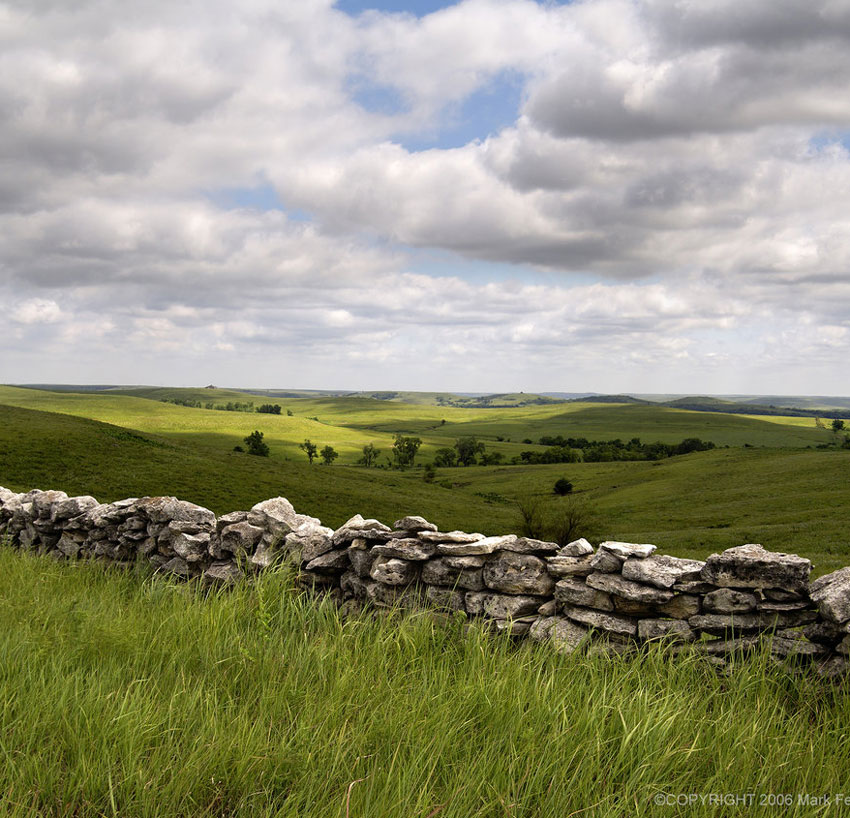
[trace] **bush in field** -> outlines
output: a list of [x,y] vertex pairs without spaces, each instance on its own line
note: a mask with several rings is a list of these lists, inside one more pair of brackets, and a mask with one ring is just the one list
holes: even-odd
[[327,445],[320,450],[320,455],[324,464],[327,465],[331,465],[334,460],[340,455],[329,445]]
[[358,464],[370,467],[376,465],[377,459],[380,452],[371,442],[362,448],[363,456],[358,460]]
[[281,413],[281,406],[274,404],[264,404],[256,408],[256,412],[260,413],[280,415]]
[[434,465],[440,467],[452,467],[456,465],[457,459],[457,454],[455,449],[446,447],[437,450],[434,459]]
[[299,444],[299,448],[305,452],[311,465],[318,453],[318,449],[317,445],[312,443],[308,438],[303,443]]
[[243,439],[247,447],[247,453],[258,456],[269,456],[269,446],[263,442],[264,434],[259,431],[255,431]]
[[392,450],[394,458],[398,467],[403,469],[414,464],[414,459],[422,442],[420,438],[416,437],[409,437],[397,433]]
[[559,478],[554,485],[553,490],[556,495],[565,496],[571,493],[573,489],[573,484],[567,478]]
[[473,436],[471,437],[464,437],[457,439],[455,446],[458,462],[464,466],[475,464],[477,455],[485,453],[485,446],[483,442],[479,441]]

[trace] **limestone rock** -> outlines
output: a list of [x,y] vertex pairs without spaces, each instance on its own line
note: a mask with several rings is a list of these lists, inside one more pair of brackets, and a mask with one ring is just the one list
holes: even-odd
[[539,616],[546,617],[554,616],[557,612],[557,604],[555,600],[548,600],[539,607],[537,612]]
[[98,501],[93,497],[89,496],[77,496],[61,500],[53,504],[50,513],[50,518],[51,522],[58,523],[80,516],[90,509],[99,505]]
[[663,603],[655,606],[656,611],[661,615],[677,619],[687,619],[700,613],[701,609],[700,598],[696,595],[681,593],[677,593],[669,602]]
[[326,573],[332,573],[346,571],[350,566],[350,561],[346,549],[335,549],[322,554],[307,563],[305,567],[306,571]]
[[562,605],[577,605],[609,612],[615,609],[610,595],[590,587],[578,580],[568,578],[560,581],[556,584],[554,592],[555,600]]
[[590,637],[587,629],[564,617],[558,616],[538,618],[529,629],[529,638],[539,642],[548,642],[557,652],[567,654],[574,652],[586,643]]
[[[514,534],[501,536],[484,538],[469,542],[460,543],[456,542],[438,542],[437,546],[439,553],[451,556],[480,555],[489,555],[514,543],[518,538]],[[421,536],[422,540],[427,536],[427,532]],[[430,542],[433,540],[425,540]]]
[[419,533],[418,538],[425,542],[440,544],[470,544],[485,539],[484,535],[479,533],[468,533],[456,530],[449,532],[437,532],[423,531]]
[[619,558],[621,562],[630,557],[638,558],[642,559],[648,557],[656,551],[656,546],[649,544],[638,544],[613,541],[605,541],[600,544],[599,549],[610,553]]
[[615,574],[621,571],[624,560],[622,560],[612,553],[604,550],[599,550],[591,559],[590,564],[592,571],[599,573],[608,573]]
[[423,583],[441,586],[449,586],[472,591],[479,591],[484,589],[483,572],[481,568],[455,568],[449,560],[466,559],[471,558],[454,558],[444,557],[426,561],[422,567],[421,579]]
[[428,585],[425,590],[425,600],[428,605],[439,609],[455,611],[465,611],[465,592],[451,587]]
[[646,585],[626,579],[621,576],[613,574],[592,573],[586,579],[586,583],[591,587],[604,592],[613,594],[632,601],[654,604],[668,602],[674,597],[673,591]]
[[354,571],[346,571],[340,577],[340,587],[344,597],[352,597],[361,601],[367,599],[367,587],[371,581]]
[[422,603],[422,593],[418,586],[412,585],[407,586],[397,585],[388,585],[381,582],[372,581],[367,586],[367,600],[379,607],[418,608]]
[[548,573],[557,578],[576,577],[584,577],[588,575],[593,571],[592,562],[593,557],[590,555],[578,556],[577,557],[556,555],[546,559]]
[[795,555],[767,551],[759,544],[748,544],[726,550],[720,554],[712,554],[707,560],[701,574],[703,580],[722,587],[741,588],[778,588],[797,591],[805,588],[812,568],[810,561]]
[[688,642],[695,640],[696,635],[685,621],[674,619],[643,619],[638,622],[637,633],[638,637],[644,640],[654,640],[667,639]]
[[507,632],[512,636],[518,637],[526,635],[537,618],[533,616],[524,617],[493,621],[498,632]]
[[840,679],[846,676],[850,667],[850,662],[844,656],[837,654],[815,665],[816,672],[822,677],[828,679]]
[[530,554],[503,551],[487,562],[483,570],[484,584],[496,591],[512,594],[550,595],[556,583],[546,570],[546,563],[541,559]]
[[850,567],[846,567],[814,580],[809,587],[809,594],[811,598],[817,605],[823,617],[829,621],[839,624],[850,620]]
[[623,616],[575,606],[568,606],[563,610],[567,617],[586,626],[611,633],[634,637],[637,633],[637,620]]
[[213,546],[214,542],[211,538],[210,548],[211,554],[218,559],[223,559],[225,552],[234,555],[242,553],[251,554],[264,533],[262,528],[252,525],[246,521],[241,521],[222,528],[217,539],[217,544]]
[[706,614],[694,616],[688,619],[688,623],[694,630],[720,636],[728,634],[747,633],[752,633],[779,628],[796,627],[807,624],[815,619],[816,613],[812,611],[796,611],[798,612],[775,613],[715,614]]
[[811,641],[830,646],[834,645],[842,639],[844,634],[840,627],[832,622],[821,620],[806,625],[803,631],[805,637]]
[[347,552],[352,566],[357,575],[363,579],[368,579],[371,575],[371,569],[374,558],[369,550],[368,551],[349,546]]
[[555,543],[524,537],[519,537],[515,539],[507,542],[501,546],[502,550],[520,554],[528,554],[540,556],[546,556],[555,554],[559,550],[559,546]]
[[372,580],[388,585],[406,585],[416,580],[419,573],[419,566],[415,562],[389,557],[377,556],[374,561],[370,573]]
[[385,542],[390,538],[392,529],[375,519],[364,519],[361,515],[357,514],[346,522],[332,534],[332,542],[335,547],[349,543],[356,539],[363,539],[372,541]]
[[459,569],[472,569],[483,568],[486,561],[485,556],[469,555],[467,556],[444,556],[440,558],[448,567]]
[[671,589],[676,582],[699,579],[701,570],[705,564],[701,561],[683,559],[665,555],[653,555],[645,558],[629,557],[623,565],[622,576],[630,580],[650,584],[662,589]]
[[416,533],[424,531],[435,532],[438,530],[436,525],[429,522],[420,516],[410,515],[395,521],[394,526],[395,529],[407,532]]
[[183,532],[175,532],[170,539],[170,545],[176,555],[184,559],[188,563],[194,563],[203,561],[207,558],[210,536],[209,532],[200,532],[195,534],[191,534]]
[[705,595],[717,589],[716,585],[699,580],[697,581],[678,581],[672,586],[675,593],[695,594]]
[[378,544],[373,547],[372,552],[375,556],[383,556],[415,561],[427,560],[437,552],[437,545],[430,543],[424,543],[417,539],[408,538],[406,539],[393,539],[384,544]]
[[189,578],[194,574],[189,565],[183,558],[176,556],[164,563],[161,568],[163,572],[172,574],[184,578]]
[[707,613],[728,614],[747,613],[757,610],[758,598],[753,594],[728,588],[720,588],[703,596],[703,608]]
[[333,530],[328,527],[312,522],[302,522],[285,537],[283,550],[288,554],[292,562],[297,565],[308,563],[333,550],[332,536]]
[[240,567],[231,560],[213,562],[204,572],[202,578],[205,584],[220,585],[232,585],[240,581],[244,578],[244,574]]
[[536,614],[537,608],[546,600],[538,596],[515,595],[481,592],[467,592],[465,598],[466,610],[473,615],[483,615],[495,619],[507,619]]
[[593,554],[593,546],[584,538],[580,538],[569,543],[561,548],[556,552],[556,556],[561,557],[582,557]]

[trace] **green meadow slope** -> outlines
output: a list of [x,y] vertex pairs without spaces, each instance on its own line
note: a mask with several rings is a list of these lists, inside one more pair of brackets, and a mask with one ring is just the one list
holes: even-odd
[[[435,483],[425,483],[421,470],[366,469],[351,465],[366,442],[375,442],[387,455],[395,430],[424,436],[423,457],[440,445],[450,445],[463,429],[533,429],[533,434],[579,434],[566,417],[593,418],[583,427],[600,429],[596,436],[631,438],[659,419],[642,407],[602,406],[555,413],[545,424],[546,406],[520,410],[445,410],[446,424],[422,414],[426,408],[352,398],[288,403],[299,411],[294,417],[198,410],[138,397],[44,393],[0,387],[0,483],[16,490],[53,487],[110,500],[147,494],[173,494],[224,513],[275,495],[285,495],[300,509],[335,527],[356,512],[391,522],[406,513],[420,513],[442,526],[491,533],[519,530],[517,503],[538,503],[543,514],[553,518],[574,502],[591,507],[582,532],[591,537],[655,542],[667,553],[700,556],[744,542],[760,542],[772,549],[793,551],[812,558],[821,572],[850,562],[850,452],[779,447],[779,441],[795,440],[800,432],[818,443],[830,438],[825,431],[731,416],[712,417],[701,414],[660,410],[683,422],[667,439],[695,436],[716,441],[716,430],[773,440],[776,445],[752,448],[723,448],[657,462],[583,463],[543,466],[506,466],[439,469]],[[305,437],[334,446],[344,454],[334,466],[309,465],[296,444]],[[258,458],[232,450],[254,428],[263,429],[272,451],[270,458]],[[555,498],[551,486],[563,475],[576,485],[573,499]],[[516,451],[531,447],[513,443],[492,444],[487,437],[487,448]],[[9,405],[12,401],[53,408],[53,412]]]

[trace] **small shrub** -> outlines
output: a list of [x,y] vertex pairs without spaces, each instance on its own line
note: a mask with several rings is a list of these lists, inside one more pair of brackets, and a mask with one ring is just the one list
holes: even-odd
[[567,478],[559,478],[554,485],[553,490],[556,495],[563,496],[570,494],[573,490],[573,484]]
[[269,449],[268,445],[264,443],[263,439],[264,435],[261,431],[255,431],[243,439],[246,444],[248,453],[253,455],[266,457],[269,456]]

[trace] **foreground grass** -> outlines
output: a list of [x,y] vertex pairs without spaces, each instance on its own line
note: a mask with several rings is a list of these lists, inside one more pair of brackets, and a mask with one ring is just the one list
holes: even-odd
[[[311,816],[476,818],[485,816],[672,815],[682,810],[653,804],[660,793],[837,793],[845,790],[850,700],[847,689],[769,669],[765,662],[751,662],[722,678],[701,661],[668,658],[658,651],[632,661],[561,657],[530,645],[517,646],[425,615],[341,621],[334,606],[295,593],[286,575],[266,575],[257,586],[206,596],[158,578],[85,564],[57,564],[4,549],[0,551],[0,792],[5,816]],[[729,807],[705,805],[687,814],[727,815]],[[785,815],[833,814],[794,803]]]

